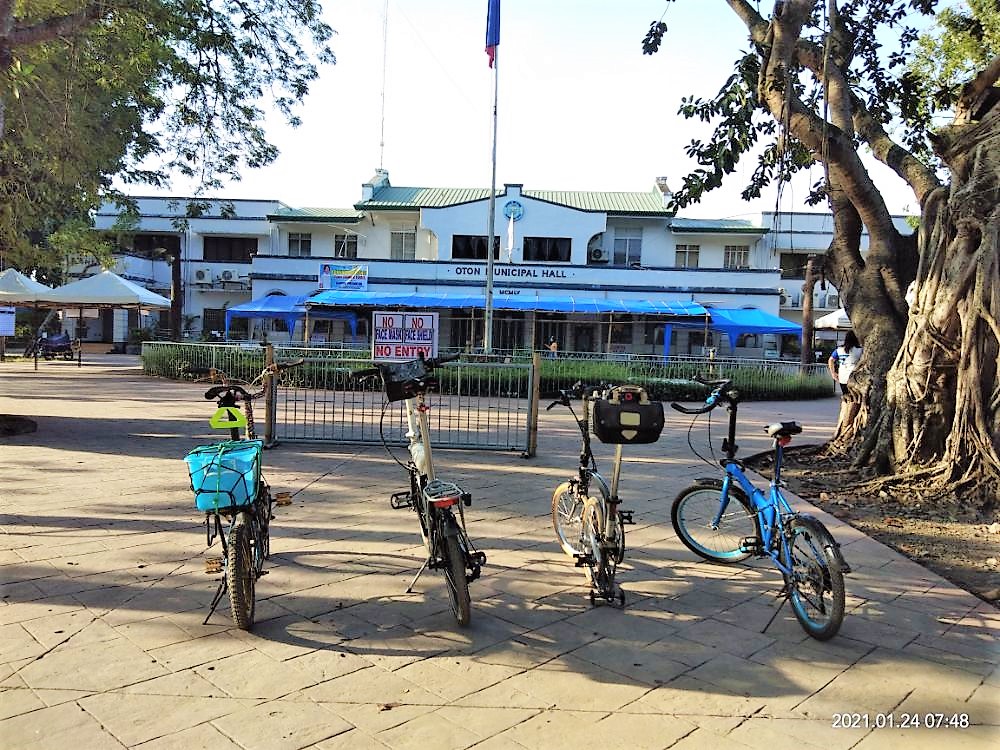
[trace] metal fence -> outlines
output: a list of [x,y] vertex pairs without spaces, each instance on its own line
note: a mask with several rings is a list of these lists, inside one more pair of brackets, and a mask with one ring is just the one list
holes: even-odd
[[[399,402],[385,406],[381,383],[375,378],[358,383],[350,377],[351,372],[370,366],[370,358],[355,350],[316,349],[284,346],[275,348],[275,359],[305,359],[305,365],[286,374],[277,385],[274,418],[275,439],[289,442],[333,442],[359,444],[379,444],[384,439],[391,444],[405,444],[406,421],[404,404]],[[510,363],[498,358],[475,357],[473,361],[454,362],[436,373],[439,381],[438,390],[427,395],[432,441],[436,447],[527,451],[528,443],[532,375],[530,363]]]

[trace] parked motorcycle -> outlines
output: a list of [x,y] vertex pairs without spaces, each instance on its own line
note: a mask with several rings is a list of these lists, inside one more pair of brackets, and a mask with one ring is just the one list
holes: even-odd
[[67,361],[75,358],[75,349],[68,333],[46,337],[38,337],[27,346],[24,357],[32,357],[36,355],[50,361],[60,356]]

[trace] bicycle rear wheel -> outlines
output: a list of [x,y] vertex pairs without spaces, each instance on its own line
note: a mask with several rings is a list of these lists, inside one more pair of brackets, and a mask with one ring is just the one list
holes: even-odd
[[471,617],[471,602],[466,574],[465,557],[464,551],[457,535],[444,537],[444,571],[452,610],[459,625],[464,626],[469,624]]
[[240,511],[236,515],[228,537],[226,569],[226,581],[233,622],[239,629],[248,630],[253,626],[255,603],[255,586],[256,574],[254,558],[256,546],[253,542],[252,521],[248,511]]
[[[845,590],[842,569],[831,547],[832,538],[827,530],[816,520],[793,516],[786,524],[787,547],[782,546],[781,559],[792,571],[791,575],[786,577],[789,599],[797,620],[808,634],[818,640],[828,640],[838,632],[843,620],[845,608]],[[790,554],[791,560],[786,559],[786,553]]]
[[747,559],[752,553],[741,548],[745,538],[760,539],[759,519],[753,511],[749,500],[740,487],[730,486],[728,506],[716,525],[712,523],[719,511],[722,487],[720,479],[711,482],[693,485],[685,489],[675,498],[671,510],[671,519],[675,532],[687,548],[704,559],[721,563],[734,563]]
[[578,484],[569,482],[562,482],[554,491],[551,503],[551,514],[553,527],[560,545],[565,554],[571,557],[583,554],[584,550],[581,543],[582,529],[583,499],[577,490]]

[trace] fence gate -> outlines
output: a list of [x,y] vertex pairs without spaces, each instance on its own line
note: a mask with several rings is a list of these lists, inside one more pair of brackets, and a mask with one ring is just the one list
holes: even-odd
[[[275,346],[275,356],[279,359],[305,358],[305,365],[285,373],[276,388],[274,418],[274,437],[281,442],[321,442],[359,444],[380,444],[383,436],[389,444],[405,445],[406,420],[404,402],[397,402],[383,408],[384,397],[380,381],[375,377],[358,384],[350,378],[350,373],[370,366],[370,358],[345,358],[344,352]],[[527,451],[532,387],[532,367],[530,363],[506,363],[477,357],[475,362],[456,361],[435,372],[440,384],[437,391],[427,395],[432,444],[436,447]]]

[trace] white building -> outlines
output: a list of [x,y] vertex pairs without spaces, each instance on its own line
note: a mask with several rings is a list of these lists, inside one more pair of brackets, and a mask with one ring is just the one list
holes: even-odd
[[[226,309],[270,295],[304,296],[337,282],[320,275],[325,266],[350,289],[435,295],[482,294],[485,286],[489,190],[393,186],[382,169],[362,187],[361,201],[349,208],[294,208],[275,200],[199,200],[196,215],[188,215],[186,199],[138,198],[140,221],[115,269],[130,279],[169,296],[171,271],[162,250],[180,255],[185,334],[195,337],[224,331]],[[649,192],[542,191],[510,183],[496,196],[494,298],[515,298],[530,307],[531,301],[558,298],[695,303],[714,308],[751,308],[801,321],[801,281],[793,277],[807,253],[824,251],[831,237],[832,218],[823,214],[765,214],[759,222],[679,218],[666,208],[666,187],[659,181]],[[499,349],[523,348],[555,335],[562,350],[662,352],[663,321],[657,317],[497,310],[494,344]],[[483,309],[442,310],[442,345],[464,348],[481,344]],[[354,333],[344,320],[310,322],[312,340],[367,342],[371,306],[352,307],[359,324]],[[671,352],[699,354],[706,345],[730,351],[728,339],[708,331],[676,329],[672,332]],[[290,335],[280,321],[252,324],[238,318],[230,335],[241,338],[267,336],[278,341]],[[776,356],[782,342],[773,335],[740,337],[735,355]],[[96,229],[110,231],[118,215],[110,205],[96,215]],[[91,340],[107,340],[110,324],[93,321],[86,332]],[[817,297],[817,313],[840,306],[834,291]],[[291,336],[302,339],[301,326]]]

